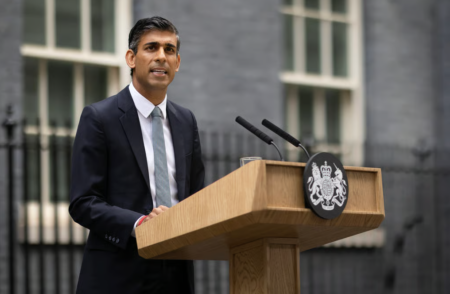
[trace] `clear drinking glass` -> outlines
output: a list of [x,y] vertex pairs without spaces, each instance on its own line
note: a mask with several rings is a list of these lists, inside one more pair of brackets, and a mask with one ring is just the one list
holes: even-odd
[[260,157],[243,157],[241,158],[240,159],[240,165],[241,167],[250,162],[256,160],[262,160],[262,158]]

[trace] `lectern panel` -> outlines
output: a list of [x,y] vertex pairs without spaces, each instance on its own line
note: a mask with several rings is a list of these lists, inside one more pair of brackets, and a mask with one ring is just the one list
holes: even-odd
[[320,218],[304,205],[302,185],[302,175],[305,163],[296,163],[258,160],[249,163],[181,202],[159,216],[138,227],[136,231],[139,254],[145,258],[209,260],[227,260],[230,248],[265,238],[296,238],[299,242],[299,249],[303,251],[376,228],[380,225],[384,218],[384,208],[380,169],[372,168],[345,167],[348,177],[350,195],[348,205],[339,217],[329,220]]
[[266,175],[267,183],[266,185],[268,206],[297,208],[305,208],[305,203],[302,183],[304,166],[292,166],[266,165]]
[[376,195],[377,191],[376,186],[377,182],[376,181],[377,173],[373,172],[360,173],[362,172],[348,170],[346,171],[349,183],[349,195],[347,204],[346,211],[362,211],[362,209],[365,211],[378,211],[377,203],[377,199]]

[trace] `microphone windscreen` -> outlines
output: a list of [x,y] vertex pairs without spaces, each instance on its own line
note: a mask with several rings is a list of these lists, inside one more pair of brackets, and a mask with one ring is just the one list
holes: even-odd
[[299,140],[296,139],[289,134],[284,131],[269,121],[265,119],[262,122],[263,125],[290,143],[297,147],[301,144]]
[[244,119],[242,117],[238,116],[237,118],[236,116],[236,122],[238,123],[265,142],[270,145],[273,141],[270,137],[255,127]]

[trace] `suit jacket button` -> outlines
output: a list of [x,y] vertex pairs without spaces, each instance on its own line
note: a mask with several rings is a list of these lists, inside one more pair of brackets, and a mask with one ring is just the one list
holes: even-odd
[[116,237],[112,238],[112,241],[115,242],[115,238]]
[[106,235],[105,233],[105,239],[109,238],[108,237],[107,233]]
[[110,235],[109,238],[110,242],[112,238]]
[[116,243],[119,243],[119,238],[117,238],[116,241]]

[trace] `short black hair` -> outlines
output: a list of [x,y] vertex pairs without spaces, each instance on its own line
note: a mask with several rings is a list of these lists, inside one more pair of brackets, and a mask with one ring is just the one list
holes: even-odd
[[[136,54],[138,50],[138,46],[140,41],[141,36],[146,32],[152,30],[167,31],[171,32],[175,34],[177,38],[177,46],[176,51],[179,55],[180,45],[180,40],[178,31],[176,27],[168,20],[162,17],[158,16],[154,16],[150,18],[145,18],[138,20],[131,30],[130,30],[128,42],[128,47]],[[131,69],[131,75],[133,75],[133,69]]]

